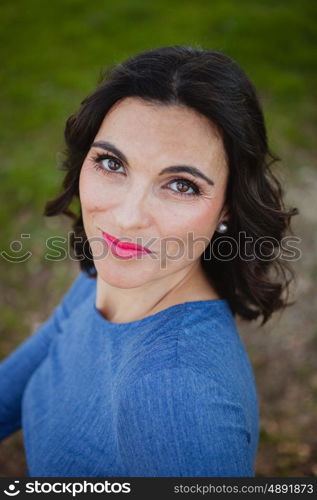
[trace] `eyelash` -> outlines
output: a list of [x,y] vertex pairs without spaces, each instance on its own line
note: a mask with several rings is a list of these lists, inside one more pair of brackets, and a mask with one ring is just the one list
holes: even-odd
[[[109,154],[101,154],[92,158],[94,162],[94,168],[98,171],[100,170],[104,175],[112,174],[116,174],[116,171],[107,170],[100,165],[101,161],[105,159],[113,160],[121,166],[122,166],[121,162],[114,156]],[[194,193],[190,193],[188,194],[183,192],[179,192],[172,189],[170,190],[177,195],[189,197],[196,197],[201,195],[201,192],[198,186],[193,182],[187,179],[183,178],[176,178],[169,182],[169,184],[176,182],[182,182],[186,184],[194,190]]]

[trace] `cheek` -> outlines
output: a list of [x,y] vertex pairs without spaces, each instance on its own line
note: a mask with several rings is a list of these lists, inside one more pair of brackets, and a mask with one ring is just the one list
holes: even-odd
[[93,172],[89,169],[84,164],[81,171],[79,181],[79,190],[80,200],[83,212],[92,212],[100,209],[101,208],[106,208],[105,203],[110,204],[113,196],[113,190],[109,189],[105,185],[100,182],[100,177]]
[[198,258],[208,245],[216,227],[217,223],[217,218],[220,207],[220,202],[216,199],[209,199],[197,204],[189,203],[188,208],[182,204],[182,209],[176,209],[168,212],[162,211],[160,216],[161,234],[164,234],[165,242],[163,246],[164,253],[170,256],[181,255],[187,256],[188,260]]
[[88,175],[87,170],[84,163],[81,170],[79,180],[79,191],[80,201],[82,209],[82,211],[88,210],[90,205],[90,201],[92,198],[92,184],[90,180],[90,176]]
[[188,203],[188,207],[184,204],[175,210],[161,211],[160,214],[160,220],[163,224],[167,232],[171,235],[185,235],[189,232],[200,234],[210,234],[215,226],[218,213],[218,207],[219,203],[215,200],[208,200],[195,204]]

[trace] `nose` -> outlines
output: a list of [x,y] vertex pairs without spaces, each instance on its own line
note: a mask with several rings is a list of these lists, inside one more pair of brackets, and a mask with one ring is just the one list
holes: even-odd
[[150,208],[148,187],[140,185],[129,186],[129,189],[126,190],[118,196],[118,200],[112,212],[114,220],[114,227],[121,236],[137,236],[137,230],[149,227],[151,216],[151,212]]

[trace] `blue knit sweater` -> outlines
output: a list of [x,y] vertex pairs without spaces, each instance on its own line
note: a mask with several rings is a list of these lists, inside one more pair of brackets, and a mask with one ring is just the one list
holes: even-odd
[[201,300],[177,304],[145,318],[125,323],[113,323],[102,316],[95,306],[96,292],[96,280],[81,272],[47,321],[6,358],[0,364],[0,440],[22,427],[29,477],[225,477],[254,476],[254,465],[258,443],[259,413],[254,375],[247,353],[226,300]]

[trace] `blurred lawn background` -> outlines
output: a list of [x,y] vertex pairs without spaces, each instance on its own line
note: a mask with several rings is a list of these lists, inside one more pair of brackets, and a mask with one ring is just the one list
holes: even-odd
[[[317,205],[316,128],[316,2],[308,0],[231,1],[227,0],[160,0],[152,3],[139,0],[56,0],[44,3],[38,0],[1,1],[1,22],[1,184],[1,251],[17,257],[31,251],[32,257],[22,262],[10,263],[1,253],[1,319],[0,356],[5,357],[47,319],[78,272],[79,264],[67,258],[58,262],[46,259],[45,239],[56,234],[66,238],[71,226],[67,218],[46,218],[42,216],[45,202],[55,196],[59,190],[64,175],[57,168],[61,161],[64,123],[68,116],[77,109],[81,100],[93,90],[103,69],[143,50],[166,45],[182,44],[222,50],[239,62],[256,85],[264,108],[271,148],[283,161],[274,167],[284,184],[288,206],[298,206],[300,213],[294,222],[294,230],[301,238],[302,257],[294,265],[298,274],[295,296],[297,303],[261,329],[257,324],[238,323],[254,367],[261,411],[261,434],[256,469],[257,476],[317,476],[317,439],[316,435],[317,395],[316,353],[317,349],[316,298]],[[0,476],[5,477],[22,476],[26,471],[21,430],[0,443]],[[23,238],[21,234],[30,234],[30,238]]]

